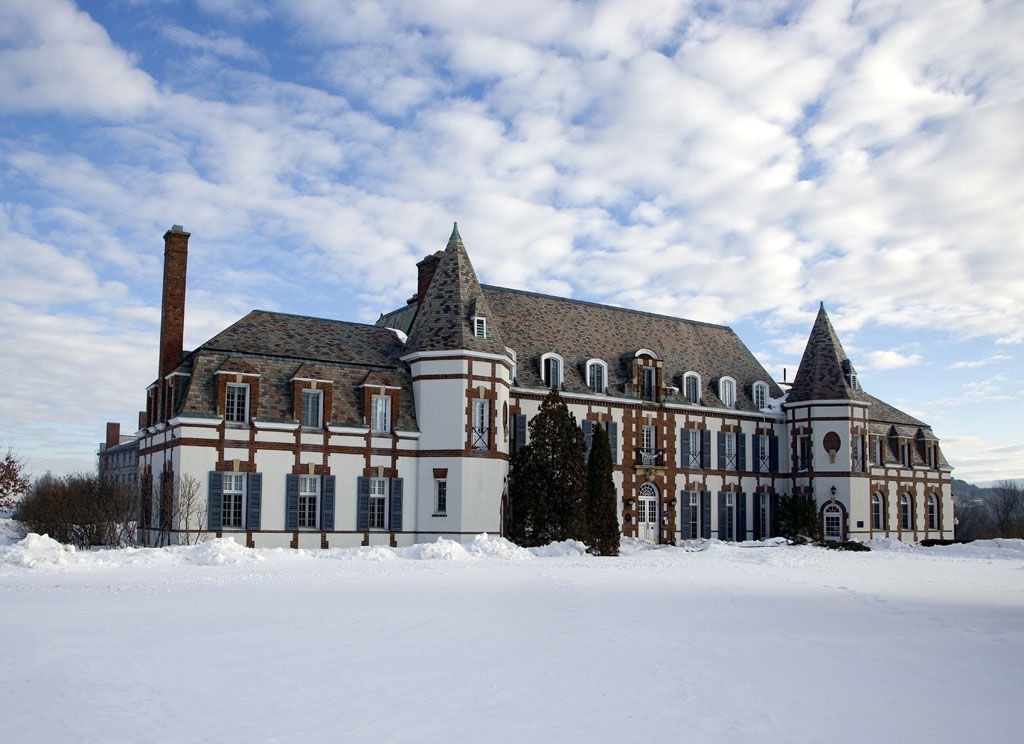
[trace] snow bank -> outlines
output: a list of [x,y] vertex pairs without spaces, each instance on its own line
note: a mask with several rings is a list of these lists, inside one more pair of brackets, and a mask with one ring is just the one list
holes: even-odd
[[264,551],[251,550],[230,538],[216,538],[191,546],[174,546],[163,549],[183,564],[208,566],[237,565],[245,563],[259,562],[265,560]]
[[553,542],[547,545],[528,549],[529,553],[534,556],[541,557],[573,557],[587,555],[587,548],[585,544],[579,541],[570,539],[563,541]]
[[48,566],[64,566],[74,560],[76,552],[74,546],[62,544],[46,535],[39,535],[35,533],[31,533],[9,548],[0,549],[0,563],[9,565],[33,568]]
[[484,558],[495,558],[509,560],[521,560],[534,558],[534,554],[530,551],[518,546],[504,538],[491,536],[486,533],[479,534],[469,543],[464,545],[456,541],[440,537],[434,542],[414,545],[407,548],[397,549],[398,555],[403,558],[417,560],[470,560]]

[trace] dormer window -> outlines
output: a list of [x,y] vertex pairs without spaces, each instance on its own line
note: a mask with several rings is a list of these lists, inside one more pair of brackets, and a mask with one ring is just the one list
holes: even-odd
[[474,316],[471,318],[474,337],[478,339],[484,339],[487,337],[486,318],[482,316]]
[[230,422],[245,423],[248,419],[249,385],[244,383],[226,383],[225,410],[225,419]]
[[722,402],[726,407],[731,408],[735,407],[736,401],[736,392],[735,381],[730,377],[721,377],[719,383],[719,396]]
[[546,386],[553,389],[560,389],[562,385],[562,380],[563,360],[559,355],[552,353],[547,353],[542,356],[541,361],[541,369],[543,381]]
[[591,359],[586,363],[587,381],[588,387],[592,392],[602,394],[606,392],[607,386],[607,365],[603,360]]
[[510,376],[510,381],[515,382],[517,377],[517,357],[516,353],[513,349],[506,347],[505,351],[511,363]]
[[689,403],[696,405],[700,403],[701,377],[696,373],[692,372],[688,372],[684,375],[683,382],[684,396]]
[[759,381],[753,384],[752,389],[752,396],[755,408],[759,410],[765,410],[768,405],[768,395],[769,389],[767,383]]
[[843,359],[842,366],[843,372],[847,383],[852,390],[857,390],[858,386],[857,373],[849,359]]

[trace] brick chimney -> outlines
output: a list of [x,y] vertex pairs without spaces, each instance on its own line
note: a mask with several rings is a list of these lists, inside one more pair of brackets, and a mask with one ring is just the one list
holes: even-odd
[[106,425],[105,449],[108,450],[116,446],[120,443],[120,424],[116,422],[107,422]]
[[158,399],[154,418],[158,421],[167,420],[166,404],[169,392],[165,378],[178,366],[182,359],[188,241],[190,233],[184,231],[182,225],[174,225],[164,236],[165,247],[158,377],[157,381]]
[[417,264],[418,274],[418,284],[417,293],[415,300],[418,305],[422,303],[428,288],[440,261],[443,255],[443,251],[439,251],[431,255],[428,255]]

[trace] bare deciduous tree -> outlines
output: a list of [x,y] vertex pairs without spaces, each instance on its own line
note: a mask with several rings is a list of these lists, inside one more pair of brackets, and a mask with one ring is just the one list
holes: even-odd
[[1017,480],[1006,480],[996,483],[991,496],[988,501],[988,507],[997,535],[1004,538],[1019,537],[1024,537],[1024,482]]
[[178,544],[196,545],[202,540],[206,526],[206,500],[202,497],[199,481],[190,474],[182,474],[175,479],[175,497],[178,526]]

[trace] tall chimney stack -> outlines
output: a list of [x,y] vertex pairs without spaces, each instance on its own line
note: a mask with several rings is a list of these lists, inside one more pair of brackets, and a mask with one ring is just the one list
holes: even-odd
[[435,253],[427,256],[417,264],[418,274],[418,283],[416,299],[418,305],[422,304],[424,297],[444,253],[439,251]]
[[181,225],[175,225],[164,234],[165,246],[158,378],[157,382],[158,398],[155,418],[160,421],[166,420],[168,391],[166,378],[180,363],[182,359],[188,242],[190,235]]
[[110,449],[116,446],[120,443],[120,424],[116,422],[106,422],[105,449]]

